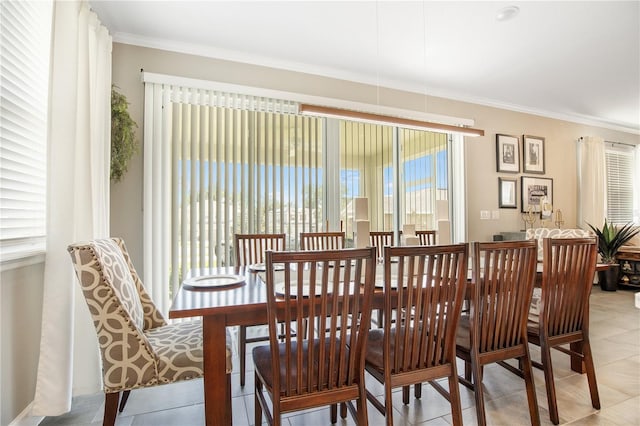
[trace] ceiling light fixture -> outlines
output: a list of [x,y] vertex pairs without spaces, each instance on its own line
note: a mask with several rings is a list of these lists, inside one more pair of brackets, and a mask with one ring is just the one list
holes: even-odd
[[484,136],[484,130],[467,127],[457,126],[391,116],[350,110],[338,108],[306,104],[299,104],[299,113],[305,115],[318,116],[342,119],[348,119],[361,122],[365,122],[374,124],[391,125],[400,127],[426,131],[431,131],[443,133],[456,133],[471,137]]
[[502,22],[510,20],[516,17],[519,13],[519,7],[515,6],[511,5],[513,6],[508,6],[501,9],[497,12],[496,16],[496,20],[500,22]]

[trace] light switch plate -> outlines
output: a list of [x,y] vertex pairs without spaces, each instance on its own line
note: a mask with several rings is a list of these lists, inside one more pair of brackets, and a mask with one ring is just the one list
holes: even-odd
[[480,213],[480,219],[482,220],[486,220],[490,219],[490,211],[486,210],[481,210]]

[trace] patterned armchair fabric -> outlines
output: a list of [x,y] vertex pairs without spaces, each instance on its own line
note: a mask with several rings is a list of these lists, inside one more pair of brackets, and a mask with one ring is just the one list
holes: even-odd
[[539,263],[543,261],[543,238],[582,238],[595,236],[591,231],[590,231],[577,228],[573,229],[542,228],[541,228],[531,228],[526,230],[526,239],[537,239],[538,249],[537,254]]
[[[70,245],[68,249],[95,326],[102,355],[103,387],[105,393],[110,393],[201,377],[203,372],[202,330],[200,321],[168,324],[151,300],[133,266],[123,241],[118,238],[96,240],[85,244]],[[227,344],[227,373],[231,372],[231,349]]]

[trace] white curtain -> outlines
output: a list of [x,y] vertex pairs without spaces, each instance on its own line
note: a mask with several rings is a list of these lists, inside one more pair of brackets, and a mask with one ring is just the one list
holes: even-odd
[[70,411],[72,395],[98,391],[101,383],[99,356],[96,336],[89,313],[76,280],[66,248],[69,243],[109,236],[110,93],[111,89],[111,37],[85,1],[55,1],[54,10],[49,116],[47,251],[45,269],[41,345],[33,415],[57,415]]
[[606,209],[606,172],[605,147],[603,138],[587,136],[588,137],[581,137],[578,141],[578,193],[577,226],[583,229],[590,229],[588,223],[600,228],[604,222]]

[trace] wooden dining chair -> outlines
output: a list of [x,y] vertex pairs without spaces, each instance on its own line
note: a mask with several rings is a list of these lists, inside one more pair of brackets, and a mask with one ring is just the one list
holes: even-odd
[[[267,264],[266,281],[270,344],[252,349],[255,368],[255,425],[261,425],[263,412],[268,424],[280,425],[283,413],[330,405],[332,424],[337,421],[337,404],[355,400],[357,405],[354,415],[358,425],[368,425],[364,376],[364,354],[370,323],[372,298],[375,287],[375,248],[316,251],[267,252]],[[272,264],[284,264],[284,271],[274,271]],[[284,335],[280,335],[277,327],[282,321],[285,325]],[[316,327],[317,323],[329,325],[329,331]],[[295,332],[294,324],[309,326],[297,327],[305,332]],[[345,327],[347,319],[351,323],[349,328]]]
[[345,232],[336,231],[334,232],[300,232],[300,250],[337,250],[345,247]]
[[417,237],[419,237],[420,246],[421,245],[435,245],[436,243],[436,231],[434,230],[416,230],[415,232]]
[[394,231],[372,231],[369,233],[370,237],[370,245],[376,248],[377,254],[377,259],[382,259],[384,255],[384,246],[394,246]]
[[[235,265],[239,267],[248,267],[252,264],[257,269],[266,270],[266,250],[284,251],[286,247],[286,234],[282,233],[272,233],[270,234],[235,234]],[[240,385],[244,387],[246,380],[246,347],[247,343],[253,343],[262,341],[266,341],[270,338],[264,334],[247,338],[247,326],[241,325],[239,329],[238,343],[240,363]],[[262,267],[259,267],[260,263]]]
[[[467,281],[467,243],[447,246],[418,246],[386,247],[384,251],[384,327],[370,330],[366,352],[365,370],[385,387],[383,404],[369,391],[366,396],[378,410],[384,414],[388,426],[393,425],[392,389],[403,387],[403,403],[409,404],[409,386],[428,382],[450,402],[454,425],[462,425],[462,419],[455,351],[455,340],[457,325],[460,317]],[[440,378],[448,378],[448,391],[435,380]]]
[[[497,363],[512,372],[524,378],[530,415],[531,423],[539,425],[540,421],[527,337],[527,318],[531,301],[536,271],[536,241],[517,241],[476,243],[473,248],[470,315],[462,315],[457,334],[457,356],[465,361],[465,376],[459,380],[462,384],[474,390],[477,419],[477,425],[486,425],[486,417],[482,383],[484,366],[491,363]],[[514,358],[520,360],[521,370],[503,361]]]
[[[119,238],[107,238],[69,245],[68,250],[95,327],[101,354],[102,384],[105,397],[103,425],[108,426],[114,425],[118,411],[123,412],[131,390],[203,377],[203,338],[201,321],[187,321],[169,325],[151,299],[135,270],[123,240]],[[231,347],[227,342],[226,355],[226,382],[218,385],[230,387],[231,359]]]
[[[552,364],[551,348],[582,359],[587,377],[592,405],[595,409],[600,409],[600,402],[596,379],[592,352],[589,339],[589,301],[597,260],[597,240],[592,238],[544,238],[543,243],[543,258],[542,289],[539,316],[529,323],[528,338],[530,343],[540,346],[542,363],[534,362],[535,367],[543,369],[544,373],[550,417],[553,424],[559,424],[559,418]],[[564,345],[572,345],[567,349]]]

